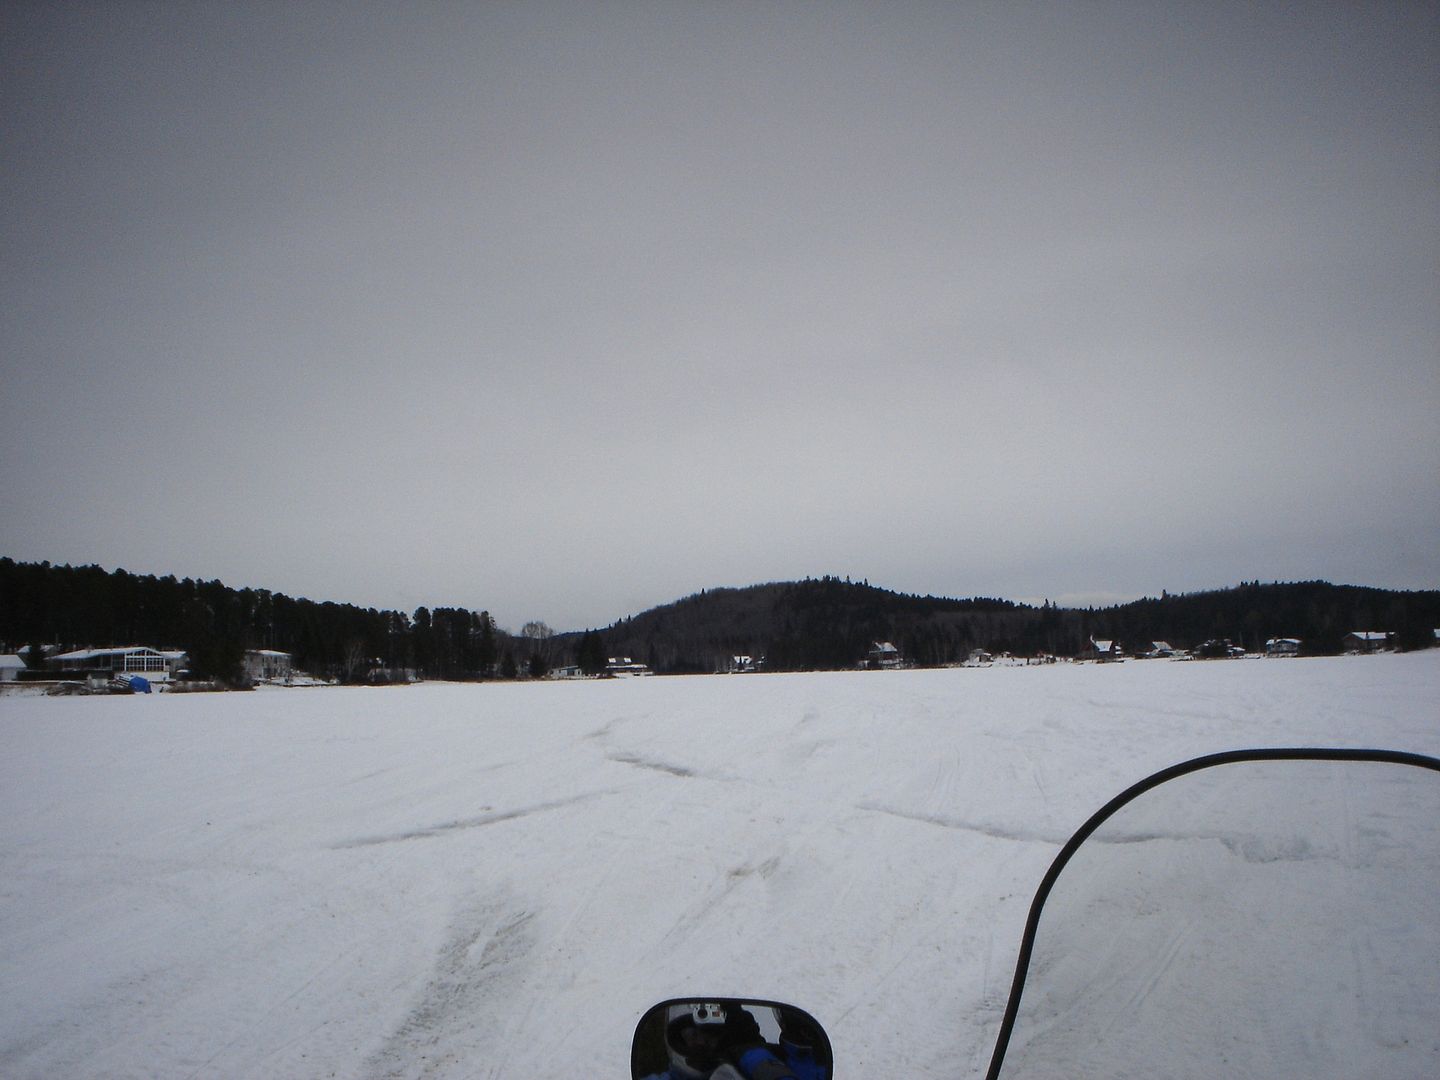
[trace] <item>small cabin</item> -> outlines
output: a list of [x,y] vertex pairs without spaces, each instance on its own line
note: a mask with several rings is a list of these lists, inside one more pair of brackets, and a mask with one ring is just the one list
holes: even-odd
[[1270,657],[1289,657],[1298,656],[1301,644],[1300,639],[1286,638],[1273,638],[1266,641],[1266,655]]
[[1107,639],[1098,639],[1091,637],[1088,648],[1083,653],[1083,658],[1101,662],[1121,662],[1124,657],[1118,641]]
[[900,652],[893,643],[886,641],[873,642],[867,654],[865,666],[874,669],[893,669],[901,667],[902,663]]

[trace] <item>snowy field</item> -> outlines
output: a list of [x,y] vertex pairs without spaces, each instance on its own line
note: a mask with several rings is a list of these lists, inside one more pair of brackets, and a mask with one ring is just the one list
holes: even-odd
[[1240,746],[1375,746],[1440,755],[1440,649],[1420,654],[1333,659],[749,676],[92,698],[0,698],[0,1075],[7,1077],[626,1077],[632,1025],[652,1001],[692,993],[773,997],[801,1004],[827,1025],[843,1077],[978,1077],[987,1063],[1031,894],[1059,846],[1090,813],[1131,782],[1184,758]]

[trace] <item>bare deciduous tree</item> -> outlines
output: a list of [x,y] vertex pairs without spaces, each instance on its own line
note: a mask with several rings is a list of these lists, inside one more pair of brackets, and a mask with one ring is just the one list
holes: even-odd
[[551,652],[551,642],[554,632],[545,622],[536,620],[525,623],[521,631],[521,636],[527,641],[531,657],[540,657],[547,669],[552,661]]

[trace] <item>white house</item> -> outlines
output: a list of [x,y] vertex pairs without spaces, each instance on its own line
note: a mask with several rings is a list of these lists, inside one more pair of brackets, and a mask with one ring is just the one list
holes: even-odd
[[290,677],[293,672],[292,653],[265,649],[253,649],[245,651],[244,664],[245,674],[251,681],[267,681],[280,680]]
[[49,659],[62,672],[88,672],[103,671],[142,674],[151,679],[167,679],[184,663],[185,653],[177,651],[164,652],[145,646],[130,646],[108,649],[84,649],[60,654]]
[[15,681],[20,671],[24,670],[28,667],[18,654],[0,654],[0,681]]
[[652,672],[645,663],[636,662],[630,657],[611,657],[607,659],[606,674],[613,677],[650,676]]

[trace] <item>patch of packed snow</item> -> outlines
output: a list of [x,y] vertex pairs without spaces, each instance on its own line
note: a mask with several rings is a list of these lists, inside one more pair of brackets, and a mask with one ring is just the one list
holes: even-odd
[[282,693],[0,700],[0,1074],[9,1077],[465,1077],[627,1075],[632,1025],[653,1001],[687,994],[759,996],[796,1002],[827,1025],[841,1076],[978,1077],[989,1058],[1031,895],[1060,845],[1101,804],[1137,779],[1182,759],[1239,746],[1376,746],[1440,755],[1440,652],[1276,663],[1153,663],[314,690]]

